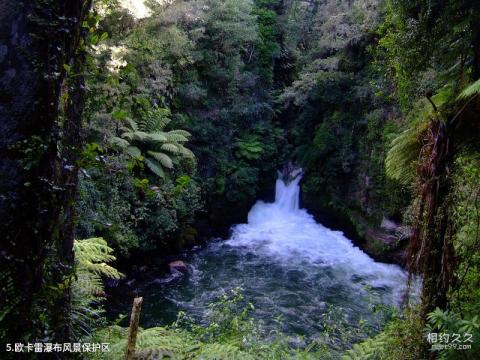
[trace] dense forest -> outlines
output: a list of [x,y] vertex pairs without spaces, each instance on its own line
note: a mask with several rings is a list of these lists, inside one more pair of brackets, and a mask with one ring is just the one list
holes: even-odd
[[473,0],[141,0],[0,0],[0,319],[1,359],[110,359],[475,359],[480,347],[480,1]]

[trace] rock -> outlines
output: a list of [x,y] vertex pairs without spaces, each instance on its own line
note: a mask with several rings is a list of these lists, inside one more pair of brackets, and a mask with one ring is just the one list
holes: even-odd
[[366,252],[377,260],[384,262],[392,262],[402,266],[405,265],[406,256],[405,247],[406,243],[399,236],[397,230],[394,235],[384,230],[374,229],[368,228],[365,237],[366,241],[364,249]]
[[383,218],[380,227],[388,231],[395,232],[400,228],[400,225],[395,222],[384,217]]
[[170,262],[168,265],[171,273],[180,272],[185,274],[188,273],[189,269],[187,265],[182,261],[181,260],[177,260],[177,261]]
[[373,229],[368,229],[366,233],[367,242],[368,241],[374,244],[383,244],[386,249],[390,249],[395,248],[398,243],[398,237]]
[[184,274],[179,271],[174,269],[171,274],[166,277],[161,278],[152,280],[152,283],[161,284],[168,284],[179,279],[183,277]]

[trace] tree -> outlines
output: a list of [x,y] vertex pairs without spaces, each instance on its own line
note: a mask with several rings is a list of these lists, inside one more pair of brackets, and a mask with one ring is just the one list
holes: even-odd
[[[0,313],[1,324],[0,335],[4,342],[31,341],[37,339],[70,342],[70,281],[73,270],[73,202],[76,193],[77,175],[76,161],[81,143],[80,128],[83,106],[83,51],[85,33],[95,20],[86,21],[92,1],[76,0],[58,1],[30,0],[21,2],[4,0],[0,2],[0,86],[1,90],[0,123],[0,194],[0,232],[3,238],[0,247],[0,274],[2,283]],[[74,72],[77,76],[67,77],[69,71]]]
[[[425,96],[424,106],[430,107],[421,120],[422,126],[411,123],[409,130],[398,138],[390,151],[387,169],[391,174],[401,167],[409,169],[414,158],[416,167],[416,220],[413,237],[409,247],[408,264],[411,273],[420,273],[423,277],[422,306],[422,318],[426,320],[426,314],[438,307],[444,310],[448,305],[448,292],[454,280],[455,259],[452,238],[454,233],[450,198],[452,194],[451,177],[455,158],[460,151],[474,142],[479,131],[478,111],[479,99],[474,85],[480,75],[480,55],[479,51],[480,29],[480,4],[474,1],[462,0],[443,2],[435,2],[419,0],[406,2],[391,0],[387,24],[389,28],[380,43],[388,50],[391,70],[397,85],[397,94],[405,107],[416,97]],[[396,159],[401,161],[396,166],[392,166]]]
[[194,154],[182,144],[188,141],[190,135],[187,131],[181,130],[173,130],[166,132],[164,129],[170,121],[169,117],[170,113],[167,109],[158,108],[146,112],[143,118],[137,122],[131,119],[127,119],[127,127],[123,127],[121,137],[112,137],[112,143],[122,149],[129,155],[134,158],[139,158],[143,156],[147,167],[154,173],[161,178],[165,178],[165,169],[169,170],[173,168],[174,162],[178,158],[184,157],[194,159]]

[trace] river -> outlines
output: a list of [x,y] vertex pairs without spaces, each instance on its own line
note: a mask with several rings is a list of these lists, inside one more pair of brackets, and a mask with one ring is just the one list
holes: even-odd
[[[299,207],[300,175],[287,185],[281,180],[277,180],[275,202],[269,203],[258,201],[249,212],[248,223],[233,226],[230,239],[213,241],[205,247],[184,253],[180,258],[190,266],[190,273],[174,281],[167,278],[139,284],[138,292],[145,298],[142,310],[142,325],[146,327],[167,324],[175,320],[177,314],[181,309],[200,321],[205,318],[207,305],[229,290],[240,287],[246,299],[255,306],[254,315],[267,328],[279,327],[281,332],[292,337],[305,335],[311,338],[321,335],[325,329],[326,321],[333,321],[338,326],[345,326],[358,330],[362,323],[370,324],[370,328],[377,329],[381,324],[377,310],[383,306],[398,307],[406,289],[406,272],[397,265],[376,262],[357,247],[339,231],[333,231],[316,222],[311,215]],[[336,315],[331,319],[332,308]]]

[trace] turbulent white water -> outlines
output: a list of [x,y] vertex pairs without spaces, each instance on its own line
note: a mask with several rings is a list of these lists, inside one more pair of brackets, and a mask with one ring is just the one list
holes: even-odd
[[191,273],[177,281],[168,282],[163,280],[145,283],[137,289],[145,298],[142,314],[142,326],[164,325],[174,320],[180,309],[199,319],[204,319],[208,305],[226,291],[236,287],[243,288],[245,299],[255,305],[254,316],[268,328],[276,325],[276,318],[281,317],[281,330],[288,335],[306,335],[314,339],[324,331],[329,309],[339,309],[342,314],[340,321],[350,329],[359,329],[359,323],[366,321],[376,327],[381,322],[374,310],[378,304],[398,305],[405,290],[406,274],[400,267],[376,262],[356,247],[341,232],[331,230],[315,222],[311,215],[299,208],[300,175],[287,185],[279,179],[276,185],[276,198],[274,203],[256,202],[248,216],[248,223],[234,226],[231,238],[226,241],[213,241],[204,248],[185,253],[182,259],[191,266]]
[[291,265],[304,264],[312,265],[318,269],[327,268],[333,270],[333,276],[332,281],[347,282],[359,282],[361,286],[369,285],[375,289],[390,290],[391,297],[389,302],[393,303],[400,301],[405,290],[406,278],[405,272],[399,266],[376,262],[358,248],[339,231],[333,231],[314,221],[313,217],[304,210],[299,208],[299,187],[300,175],[288,185],[278,178],[276,185],[276,195],[274,203],[257,202],[251,210],[248,216],[248,224],[234,226],[232,238],[226,242],[229,246],[243,247],[260,255],[275,257],[280,262],[287,263]]

